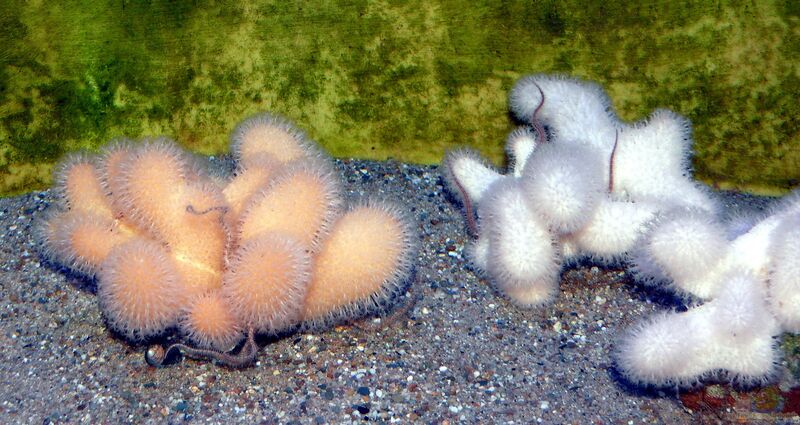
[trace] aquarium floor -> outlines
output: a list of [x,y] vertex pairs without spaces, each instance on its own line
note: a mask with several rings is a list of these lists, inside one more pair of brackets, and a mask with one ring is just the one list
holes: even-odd
[[[711,423],[738,420],[755,421],[787,418],[735,406],[707,412],[703,404],[686,406],[685,393],[644,391],[621,383],[610,356],[618,333],[649,314],[669,308],[661,295],[634,285],[625,269],[579,265],[565,271],[557,301],[546,308],[524,311],[507,303],[470,269],[463,253],[467,237],[462,214],[443,188],[438,169],[393,162],[337,161],[349,194],[355,198],[370,192],[402,201],[417,220],[421,246],[415,279],[399,303],[414,303],[410,309],[399,308],[382,318],[373,318],[319,332],[292,334],[280,339],[260,339],[261,350],[256,366],[236,371],[209,362],[186,359],[159,370],[145,365],[142,346],[134,346],[112,335],[105,326],[91,282],[63,272],[40,258],[32,232],[54,199],[52,190],[0,200],[0,423],[119,423],[123,422],[282,423],[412,422],[427,423],[552,423],[601,424],[686,423],[700,418]],[[780,386],[795,386],[784,366]],[[750,197],[738,204],[760,208]],[[222,170],[227,161],[211,161]]]

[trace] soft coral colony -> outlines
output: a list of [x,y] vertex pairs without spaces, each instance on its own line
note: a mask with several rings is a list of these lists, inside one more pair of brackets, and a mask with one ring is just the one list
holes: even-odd
[[[501,292],[520,305],[533,306],[549,302],[556,294],[561,264],[582,257],[589,257],[604,263],[619,261],[633,247],[646,223],[662,211],[678,207],[689,207],[710,212],[718,209],[710,194],[688,176],[689,124],[684,118],[665,110],[657,111],[646,121],[633,125],[626,124],[616,117],[604,92],[596,85],[576,80],[545,75],[537,75],[521,79],[510,93],[511,108],[517,117],[528,124],[512,132],[506,144],[511,166],[508,174],[501,174],[469,149],[450,152],[444,162],[447,180],[465,206],[468,223],[478,238],[470,248],[472,261],[478,269],[485,271]],[[473,208],[477,210],[479,222],[474,221]]]
[[[111,142],[98,157],[77,153],[63,162],[56,173],[60,204],[39,231],[46,254],[58,263],[96,280],[98,297],[109,326],[130,341],[141,342],[177,327],[195,346],[174,345],[192,355],[212,357],[234,366],[250,363],[257,353],[253,334],[276,334],[300,327],[316,327],[362,314],[387,304],[410,279],[417,244],[408,218],[394,205],[378,200],[360,200],[347,205],[333,164],[306,136],[280,117],[264,114],[245,119],[233,132],[230,146],[237,167],[231,178],[212,177],[199,162],[168,139],[147,140],[137,144],[127,141]],[[162,349],[148,350],[148,362],[160,364],[167,353]],[[237,356],[226,354],[246,337],[247,341]]]
[[630,263],[638,280],[686,295],[690,311],[657,315],[630,330],[618,346],[615,359],[623,375],[633,383],[657,386],[688,386],[710,375],[743,383],[759,382],[773,376],[778,358],[774,335],[800,330],[800,282],[797,257],[800,252],[800,202],[796,193],[762,220],[739,218],[723,224],[722,211],[711,192],[690,178],[691,131],[689,121],[667,110],[657,110],[646,120],[629,126],[616,117],[604,92],[595,84],[558,76],[538,75],[522,78],[510,92],[510,109],[525,125],[511,133],[506,143],[511,169],[503,175],[469,149],[450,152],[443,162],[449,186],[464,204],[468,226],[477,238],[470,247],[471,263],[514,303],[529,307],[545,304],[555,297],[563,264],[585,256],[601,263]]

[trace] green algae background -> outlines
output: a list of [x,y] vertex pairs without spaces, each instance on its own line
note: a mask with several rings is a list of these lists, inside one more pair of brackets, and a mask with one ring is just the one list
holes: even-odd
[[226,152],[228,132],[245,116],[265,109],[291,118],[335,156],[438,163],[448,147],[472,145],[500,165],[505,136],[514,124],[507,113],[506,94],[518,77],[534,72],[559,72],[597,81],[607,89],[620,115],[627,120],[643,119],[656,107],[670,108],[692,119],[695,132],[695,168],[699,177],[712,184],[778,194],[800,183],[800,1],[711,2],[545,1],[297,1],[211,2],[199,1],[5,1],[0,4],[0,194],[13,194],[47,187],[54,163],[69,150],[94,149],[113,138],[168,135],[198,153],[217,154]]

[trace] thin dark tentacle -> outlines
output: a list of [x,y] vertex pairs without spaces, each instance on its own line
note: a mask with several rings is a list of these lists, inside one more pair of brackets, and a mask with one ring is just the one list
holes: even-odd
[[478,236],[478,228],[472,203],[466,191],[453,170],[451,161],[446,161],[450,174],[454,177],[452,179],[461,195],[462,201],[464,206],[468,232],[470,236]]
[[213,211],[219,211],[223,214],[227,213],[229,207],[225,206],[219,206],[209,207],[208,209],[201,211],[197,211],[192,204],[186,206],[186,210],[188,213],[196,215],[204,215]]
[[[190,204],[186,206],[186,212],[198,216],[207,214],[211,212],[218,211],[221,213],[217,218],[220,225],[224,228],[226,228],[224,217],[229,211],[229,206],[216,206],[210,207],[205,210],[199,211],[196,210],[193,205]],[[232,234],[229,230],[224,232],[226,239],[226,246],[230,247],[233,241]],[[227,255],[225,259],[227,265]]]
[[614,188],[614,171],[615,157],[617,149],[618,143],[618,130],[615,130],[615,139],[611,154],[610,153],[609,168],[609,174],[608,193],[612,193]]
[[410,310],[416,305],[420,297],[413,294],[411,288],[408,289],[409,296],[406,302],[399,308],[386,317],[381,319],[380,323],[373,323],[369,322],[365,323],[365,321],[353,323],[353,326],[363,331],[374,332],[392,324],[403,317],[405,317]]
[[250,365],[256,360],[258,351],[258,346],[255,342],[255,334],[252,326],[248,331],[246,343],[236,355],[215,350],[190,347],[185,344],[177,343],[171,345],[165,349],[159,345],[150,346],[145,354],[145,359],[148,364],[154,367],[160,367],[164,366],[164,362],[173,350],[177,350],[185,356],[197,359],[210,359],[215,360],[224,365],[233,368],[242,368]]
[[543,91],[539,85],[534,82],[534,84],[539,91],[541,96],[541,101],[535,109],[532,115],[531,120],[531,124],[537,136],[539,143],[545,143],[548,141],[547,139],[545,130],[541,121],[539,120],[538,115],[545,102],[545,96]]

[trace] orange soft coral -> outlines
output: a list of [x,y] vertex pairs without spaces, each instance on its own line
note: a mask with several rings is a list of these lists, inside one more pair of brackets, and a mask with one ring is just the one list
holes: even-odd
[[[177,327],[198,347],[176,344],[166,350],[155,347],[148,350],[147,361],[159,366],[172,349],[181,349],[186,355],[210,357],[235,367],[251,363],[257,353],[253,333],[278,334],[302,325],[327,325],[383,306],[409,278],[415,250],[409,221],[399,209],[377,201],[362,202],[345,213],[342,187],[330,160],[304,135],[283,119],[264,113],[247,119],[235,129],[230,142],[237,169],[229,180],[220,182],[209,177],[198,161],[167,139],[147,140],[137,145],[124,140],[111,143],[100,156],[75,155],[64,161],[56,177],[61,203],[39,230],[45,255],[55,262],[97,280],[100,303],[109,325],[121,335],[137,343]],[[247,332],[247,342],[236,356],[224,352],[240,341]]]

